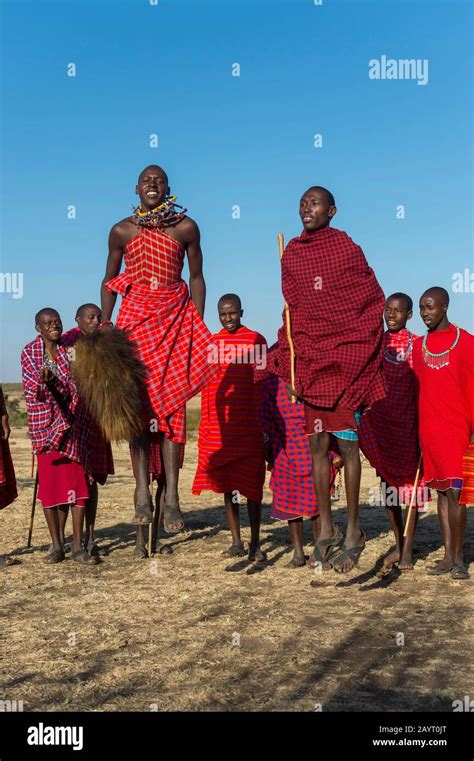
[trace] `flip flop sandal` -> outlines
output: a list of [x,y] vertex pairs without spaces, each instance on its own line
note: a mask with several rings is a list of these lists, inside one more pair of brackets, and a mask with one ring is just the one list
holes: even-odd
[[251,562],[255,562],[259,563],[266,562],[267,556],[265,552],[259,548],[251,549],[249,547],[248,556],[248,560]]
[[366,543],[366,534],[362,529],[362,543],[348,549],[344,543],[340,553],[333,556],[330,561],[328,561],[332,568],[338,573],[342,573],[344,571],[338,570],[337,566],[343,563],[347,559],[351,559],[354,561],[354,565],[352,569],[356,567],[361,554],[365,547]]
[[160,555],[169,555],[173,554],[173,550],[171,546],[166,544],[163,544],[158,542],[155,548],[155,553],[156,553]]
[[97,565],[100,560],[96,557],[89,555],[86,551],[82,550],[76,551],[71,551],[71,559],[76,562],[83,565]]
[[99,546],[95,541],[93,545],[92,545],[90,550],[88,550],[86,546],[84,546],[84,550],[90,555],[96,557],[104,556],[108,556],[108,550]]
[[[135,514],[132,519],[132,524],[137,525],[145,525],[151,523],[153,519],[152,506],[151,496],[146,504],[136,505]],[[144,518],[146,520],[141,520]]]
[[433,576],[437,576],[444,575],[450,572],[450,568],[445,566],[441,566],[441,562],[440,560],[438,564],[433,566],[427,570],[427,575]]
[[139,559],[147,559],[148,557],[148,552],[146,546],[141,544],[136,544],[133,552],[133,556]]
[[[163,523],[164,529],[166,533],[171,534],[177,533],[184,528],[184,522],[180,511],[179,506],[170,506],[165,504],[163,508]],[[176,523],[181,522],[181,526],[178,528],[170,528],[170,524]]]
[[56,564],[64,561],[65,557],[63,549],[54,549],[49,552],[44,559],[45,564]]
[[221,556],[225,558],[240,557],[245,557],[246,553],[243,545],[237,545],[233,544],[226,550],[221,553]]
[[[322,563],[329,562],[330,558],[336,554],[343,540],[343,536],[338,526],[336,526],[333,537],[316,542],[314,547],[313,554],[315,563]],[[310,557],[308,564],[310,567],[314,567]],[[327,550],[323,556],[322,550]]]
[[7,555],[0,555],[0,568],[4,568],[13,566],[14,565],[19,564],[20,561],[11,557]]
[[449,569],[451,578],[455,580],[464,580],[470,578],[467,568],[464,564],[459,563],[451,565]]

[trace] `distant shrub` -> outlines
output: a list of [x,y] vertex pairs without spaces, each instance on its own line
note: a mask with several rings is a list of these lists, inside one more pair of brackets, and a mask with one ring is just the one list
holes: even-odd
[[27,424],[27,413],[20,410],[20,401],[18,398],[10,399],[7,393],[4,395],[7,411],[9,415],[9,423],[11,427],[25,427]]
[[186,416],[187,430],[190,432],[197,432],[199,426],[201,414],[200,416],[200,409],[193,408],[191,409],[188,408],[186,412]]

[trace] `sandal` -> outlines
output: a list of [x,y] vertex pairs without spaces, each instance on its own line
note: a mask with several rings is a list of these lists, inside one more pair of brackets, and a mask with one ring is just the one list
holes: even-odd
[[11,557],[7,555],[0,555],[0,568],[4,568],[19,564],[20,561]]
[[[308,566],[314,568],[317,563],[327,563],[337,552],[343,540],[343,535],[338,526],[336,524],[333,537],[316,542],[314,548],[312,555],[308,558]],[[322,550],[326,550],[324,556]]]
[[365,548],[366,542],[366,533],[361,529],[362,539],[360,543],[351,548],[347,548],[345,544],[342,545],[341,552],[333,556],[330,561],[328,561],[332,568],[337,572],[341,573],[340,567],[346,559],[350,559],[354,561],[353,567],[348,570],[353,570],[357,565],[359,559],[362,552]]
[[469,579],[470,577],[468,570],[466,565],[459,563],[455,563],[450,566],[449,570],[451,578],[455,580],[462,580]]
[[179,506],[170,506],[165,503],[163,509],[163,526],[166,533],[170,534],[177,533],[184,528],[184,523]]
[[71,559],[74,561],[79,563],[83,565],[96,565],[100,562],[98,557],[92,556],[85,551],[81,549],[81,550],[71,552]]
[[441,565],[442,561],[438,561],[434,566],[430,567],[427,571],[427,575],[434,576],[438,576],[443,575],[449,573],[450,569],[449,567]]
[[143,544],[136,544],[133,552],[133,556],[139,559],[147,559],[148,557],[148,552],[146,546]]
[[132,524],[137,525],[144,525],[152,523],[153,518],[152,505],[152,501],[150,496],[146,503],[142,504],[137,504],[135,508],[135,513],[132,519]]
[[262,551],[260,547],[254,548],[249,548],[248,553],[248,558],[249,562],[255,562],[259,563],[266,562],[267,558],[266,552]]
[[163,544],[159,542],[156,545],[155,549],[155,553],[159,554],[160,555],[169,555],[173,554],[173,550],[171,546],[167,544]]
[[63,549],[51,549],[48,553],[44,559],[45,564],[56,564],[61,562],[65,560],[65,555]]
[[232,544],[229,548],[221,553],[221,556],[225,558],[240,557],[244,557],[246,554],[243,544],[240,545]]
[[98,544],[94,542],[89,551],[86,545],[85,547],[84,545],[84,549],[89,555],[97,557],[104,556],[108,556],[109,553],[107,549],[104,548],[99,546]]

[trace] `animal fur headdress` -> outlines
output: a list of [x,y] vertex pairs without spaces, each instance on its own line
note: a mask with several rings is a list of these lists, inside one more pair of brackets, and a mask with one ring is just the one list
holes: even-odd
[[145,384],[146,368],[138,357],[136,346],[121,329],[112,328],[81,337],[75,344],[72,366],[74,376],[81,396],[89,412],[99,425],[107,441],[132,441],[144,428],[143,402],[146,394]]

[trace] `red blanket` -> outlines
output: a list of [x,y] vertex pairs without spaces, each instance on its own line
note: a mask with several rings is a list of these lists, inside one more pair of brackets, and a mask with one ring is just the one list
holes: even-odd
[[[304,400],[319,407],[330,408],[336,405],[355,410],[362,405],[369,405],[386,395],[382,373],[382,352],[384,295],[362,251],[345,232],[327,227],[312,233],[303,232],[300,237],[291,240],[285,250],[282,261],[282,287],[284,297],[290,308],[291,325],[296,357],[296,390]],[[278,333],[279,350],[269,358],[269,370],[290,381],[290,355],[285,326]]]
[[14,501],[18,496],[14,469],[8,442],[4,439],[0,438],[0,510],[6,507]]
[[202,391],[201,416],[198,445],[199,453],[198,465],[192,491],[196,495],[207,489],[220,493],[237,491],[249,500],[262,501],[265,470],[263,435],[257,419],[258,385],[254,383],[254,365],[264,365],[266,361],[266,341],[260,334],[243,326],[232,334],[224,329],[214,336],[210,358],[220,363],[219,373]]

